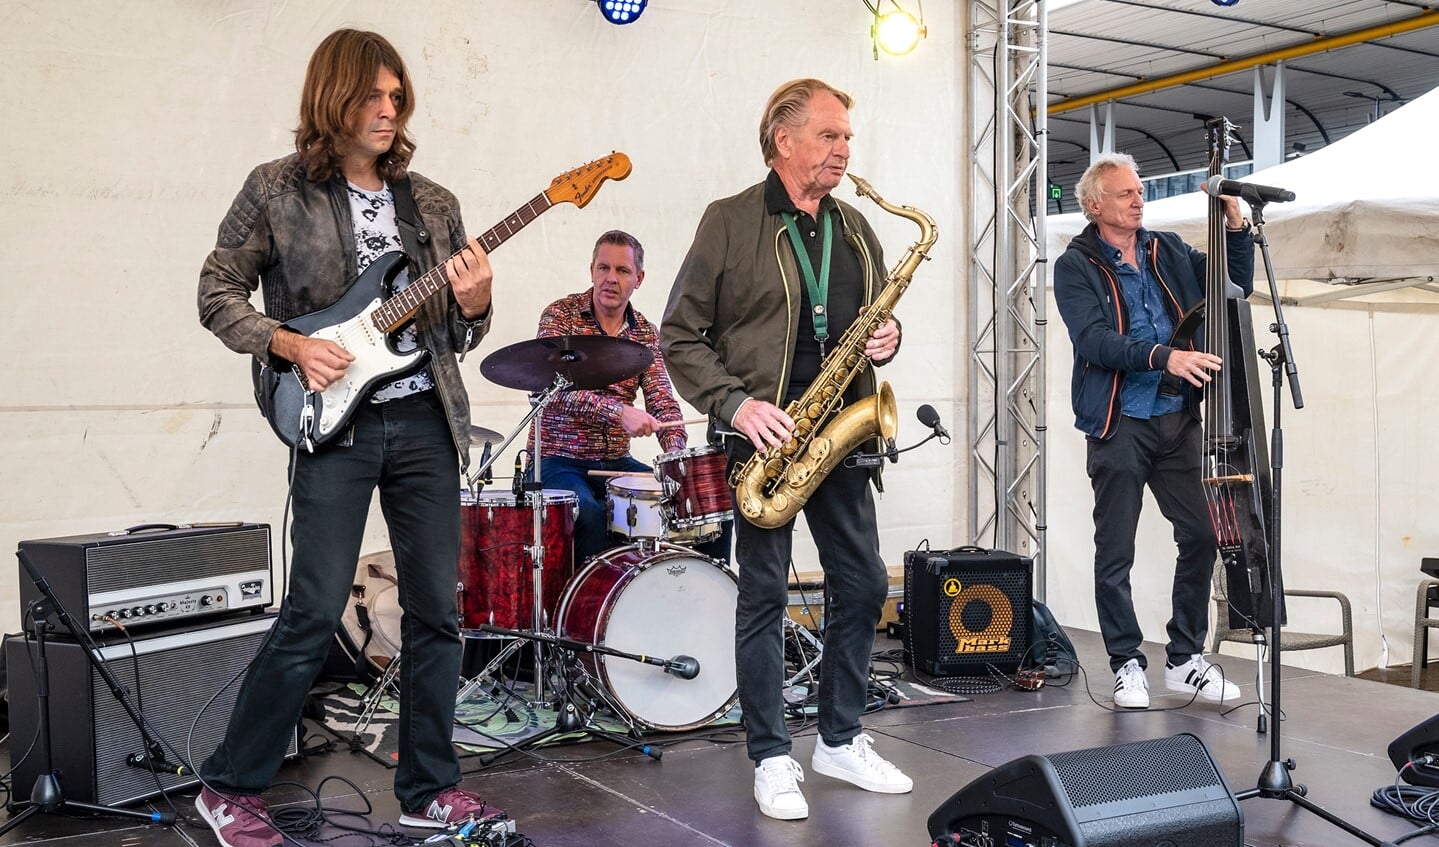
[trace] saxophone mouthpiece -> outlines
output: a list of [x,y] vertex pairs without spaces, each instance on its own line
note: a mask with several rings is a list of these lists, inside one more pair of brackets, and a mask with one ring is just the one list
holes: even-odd
[[859,196],[867,196],[873,198],[878,202],[878,196],[871,185],[864,179],[852,173],[847,172],[846,175],[856,184],[856,194]]

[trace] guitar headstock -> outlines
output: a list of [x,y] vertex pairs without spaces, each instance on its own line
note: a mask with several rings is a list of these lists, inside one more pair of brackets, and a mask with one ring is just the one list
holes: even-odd
[[623,180],[632,172],[632,165],[628,156],[621,152],[615,152],[567,172],[554,179],[544,194],[552,204],[570,202],[582,208],[592,199],[606,179]]

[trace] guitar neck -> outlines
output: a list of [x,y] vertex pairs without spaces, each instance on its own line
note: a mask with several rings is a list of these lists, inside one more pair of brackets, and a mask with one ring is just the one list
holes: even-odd
[[[415,314],[423,303],[436,293],[448,287],[449,281],[444,274],[444,265],[464,248],[449,257],[418,278],[412,280],[404,290],[391,297],[374,310],[371,319],[378,330],[385,333],[392,332]],[[540,193],[477,238],[486,253],[490,253],[554,205],[544,193]]]

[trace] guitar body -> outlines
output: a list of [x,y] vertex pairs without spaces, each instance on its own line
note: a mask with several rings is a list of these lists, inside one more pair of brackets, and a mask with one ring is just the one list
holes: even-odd
[[404,253],[396,251],[377,258],[338,301],[326,308],[285,322],[288,328],[305,336],[333,341],[356,357],[343,376],[321,392],[308,393],[293,367],[278,369],[257,365],[253,372],[257,400],[278,437],[289,447],[300,445],[312,450],[330,443],[343,434],[359,405],[376,388],[422,366],[429,354],[421,348],[406,354],[396,352],[392,335],[378,330],[374,317],[394,279],[408,263]]

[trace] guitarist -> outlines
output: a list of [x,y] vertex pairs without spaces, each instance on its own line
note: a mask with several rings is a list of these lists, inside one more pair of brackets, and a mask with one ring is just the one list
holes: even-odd
[[[225,847],[265,847],[282,843],[261,793],[271,784],[339,623],[355,573],[369,504],[377,486],[394,550],[403,614],[400,687],[399,758],[394,785],[405,826],[436,828],[488,812],[481,798],[458,787],[462,774],[450,736],[461,654],[456,603],[460,472],[468,463],[469,403],[455,354],[474,348],[491,326],[491,267],[477,241],[467,241],[457,202],[451,192],[408,168],[415,147],[406,126],[415,109],[411,80],[397,51],[378,34],[345,29],[330,34],[312,55],[304,82],[294,154],[254,168],[219,228],[217,245],[204,263],[197,292],[200,321],[230,348],[266,362],[297,366],[312,389],[321,390],[342,375],[354,357],[339,344],[290,331],[285,321],[328,307],[347,291],[370,262],[415,236],[411,255],[417,275],[456,253],[444,266],[450,293],[427,300],[398,344],[430,353],[425,368],[377,390],[354,414],[350,433],[314,453],[295,449],[289,470],[294,513],[290,589],[270,637],[253,660],[234,707],[226,737],[199,770],[205,785],[195,804]],[[418,220],[408,219],[401,192],[411,193]],[[265,314],[251,307],[250,296],[263,288]]]

